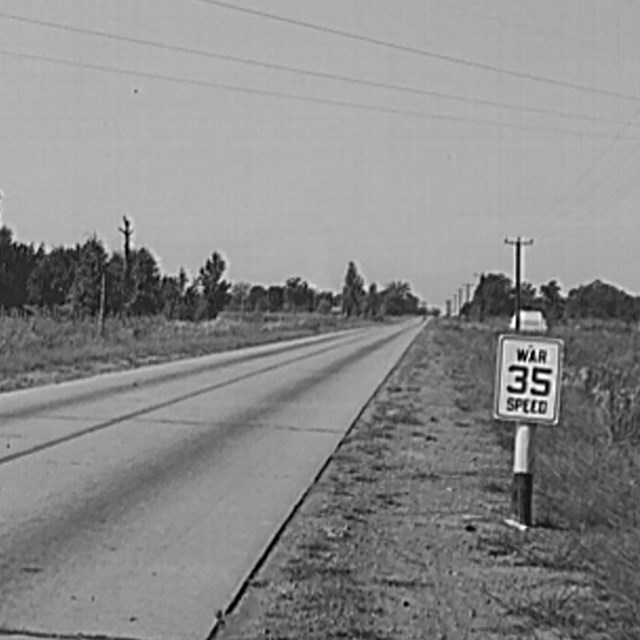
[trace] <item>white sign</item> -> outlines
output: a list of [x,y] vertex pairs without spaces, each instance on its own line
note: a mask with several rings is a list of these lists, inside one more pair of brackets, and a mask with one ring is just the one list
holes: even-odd
[[[519,312],[520,320],[520,332],[525,333],[529,332],[536,333],[545,333],[547,330],[547,324],[542,313],[540,311],[532,310],[522,310]],[[511,318],[510,329],[516,329],[516,314]]]
[[557,424],[559,417],[559,408],[563,342],[558,339],[517,335],[502,335],[499,340],[496,377],[494,415],[497,419],[536,423]]

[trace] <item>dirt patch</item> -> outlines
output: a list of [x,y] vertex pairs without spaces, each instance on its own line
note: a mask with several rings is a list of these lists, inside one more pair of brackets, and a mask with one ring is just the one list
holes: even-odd
[[[546,619],[540,626],[526,606],[533,600],[569,598],[568,576],[535,561],[524,562],[518,550],[522,539],[555,534],[541,529],[521,533],[506,526],[503,521],[508,514],[511,475],[508,457],[496,444],[486,412],[461,405],[455,376],[450,375],[448,352],[431,327],[422,333],[341,445],[318,483],[314,486],[268,558],[252,580],[237,608],[223,620],[215,637],[227,640],[251,639],[344,638],[391,639],[427,638],[448,639],[560,638]],[[579,589],[580,576],[574,576],[573,589]]]

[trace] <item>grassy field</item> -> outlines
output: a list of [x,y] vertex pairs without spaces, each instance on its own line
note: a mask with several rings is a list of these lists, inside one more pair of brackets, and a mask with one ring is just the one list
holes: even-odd
[[[588,586],[567,584],[556,599],[520,603],[538,626],[561,629],[572,638],[640,639],[640,383],[640,330],[619,324],[584,323],[555,328],[550,334],[566,341],[560,424],[556,427],[540,427],[537,431],[535,474],[535,520],[537,525],[555,533],[541,541],[540,536],[511,536],[503,543],[515,546],[522,561],[533,565],[578,572],[588,576]],[[457,355],[456,368],[461,403],[469,410],[481,406],[488,414],[491,410],[497,341],[500,329],[442,321],[441,330]],[[495,434],[503,447],[512,449],[512,426],[494,422]]]
[[18,317],[0,316],[0,392],[85,376],[106,371],[118,370],[162,361],[199,355],[358,326],[358,321],[349,321],[339,316],[312,314],[223,314],[213,322],[191,323],[152,318],[123,319],[108,318],[101,331],[94,320],[74,321],[42,316]]

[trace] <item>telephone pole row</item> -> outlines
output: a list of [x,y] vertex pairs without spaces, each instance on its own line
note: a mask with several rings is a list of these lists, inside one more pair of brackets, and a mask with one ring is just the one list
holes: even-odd
[[469,304],[472,298],[471,293],[471,288],[473,287],[473,283],[463,283],[453,295],[451,299],[446,300],[446,314],[448,318],[451,315],[455,316],[460,315],[464,306]]

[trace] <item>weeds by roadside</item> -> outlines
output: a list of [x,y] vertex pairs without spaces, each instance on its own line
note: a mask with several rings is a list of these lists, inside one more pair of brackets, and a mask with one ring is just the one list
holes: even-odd
[[[529,598],[505,604],[508,610],[528,617],[534,626],[560,629],[570,637],[624,640],[640,638],[640,429],[640,335],[639,328],[602,324],[558,327],[552,333],[565,341],[565,370],[563,381],[560,425],[537,429],[535,484],[536,521],[552,532],[552,536],[504,534],[508,540],[491,541],[493,548],[512,553],[529,566],[543,566],[555,570],[582,571],[588,578],[588,585],[560,585],[554,597],[531,594]],[[438,337],[453,355],[450,366],[459,396],[457,404],[460,409],[481,410],[492,425],[499,443],[509,451],[512,447],[512,426],[492,421],[491,410],[498,329],[442,321]]]
[[194,356],[279,340],[306,336],[358,325],[341,317],[318,314],[248,314],[244,316],[224,314],[214,321],[198,323],[171,321],[161,318],[108,318],[99,333],[95,320],[61,320],[46,315],[22,316],[0,316],[0,391],[4,391],[84,376],[108,370],[122,369],[167,360]]

